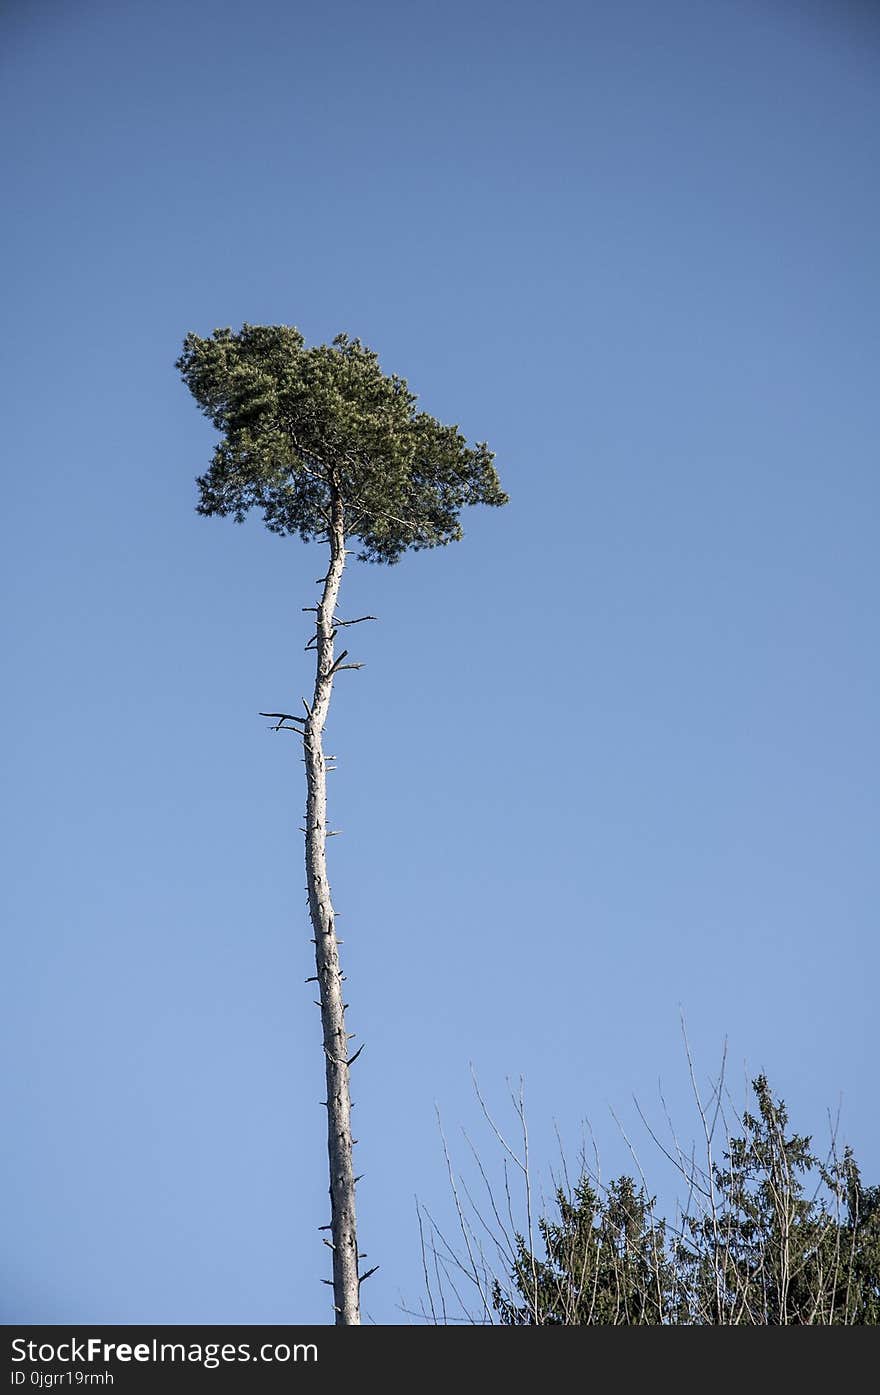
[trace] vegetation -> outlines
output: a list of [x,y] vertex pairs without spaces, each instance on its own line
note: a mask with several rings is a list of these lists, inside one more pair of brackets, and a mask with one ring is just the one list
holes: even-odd
[[361,560],[393,564],[407,551],[439,546],[462,537],[459,515],[464,505],[506,503],[486,443],[469,447],[460,431],[419,410],[404,378],[382,373],[376,353],[357,340],[340,334],[331,344],[308,348],[296,327],[244,325],[238,333],[218,328],[209,339],[188,333],[177,367],[201,410],[221,434],[209,470],[198,478],[200,514],[234,517],[239,523],[256,507],[270,532],[324,542],[329,554],[318,605],[313,607],[316,627],[306,646],[317,658],[312,701],[302,699],[305,716],[286,712],[261,713],[302,739],[307,781],[305,848],[310,917],[314,937],[325,1063],[331,1210],[328,1245],[332,1253],[334,1308],[337,1324],[360,1323],[359,1285],[374,1271],[359,1272],[349,1074],[359,1050],[350,1055],[338,947],[326,856],[327,823],[326,762],[322,741],[336,674],[362,665],[344,662],[349,651],[334,652],[339,630],[374,618],[341,619],[336,609],[350,539],[359,540]]
[[[785,1102],[775,1097],[764,1074],[752,1081],[755,1109],[744,1111],[715,1161],[712,1141],[719,1118],[720,1087],[708,1113],[701,1109],[707,1153],[703,1166],[674,1143],[665,1156],[674,1162],[687,1194],[671,1220],[659,1217],[644,1177],[622,1176],[602,1187],[593,1169],[583,1166],[575,1185],[557,1186],[551,1204],[533,1227],[509,1229],[494,1199],[488,1208],[458,1209],[466,1251],[458,1256],[435,1230],[425,1255],[431,1313],[438,1320],[428,1261],[433,1261],[433,1285],[440,1292],[453,1276],[457,1297],[462,1274],[477,1288],[481,1310],[465,1314],[465,1320],[513,1325],[876,1325],[880,1320],[880,1187],[865,1187],[851,1149],[838,1154],[833,1139],[827,1158],[817,1156],[810,1137],[791,1132]],[[528,1162],[503,1144],[522,1172],[529,1217],[532,1197]],[[486,1238],[490,1235],[500,1261],[493,1266],[486,1259]]]

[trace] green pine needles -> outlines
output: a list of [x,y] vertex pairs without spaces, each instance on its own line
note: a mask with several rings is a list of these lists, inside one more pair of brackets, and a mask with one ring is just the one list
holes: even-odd
[[741,1114],[739,1135],[727,1138],[722,1159],[705,1166],[677,1150],[679,1172],[687,1185],[687,1198],[671,1221],[659,1217],[645,1183],[624,1175],[602,1188],[585,1168],[574,1187],[557,1187],[553,1210],[539,1219],[535,1247],[517,1233],[508,1275],[492,1284],[492,1304],[503,1325],[877,1325],[880,1320],[880,1187],[865,1187],[852,1150],[835,1151],[824,1161],[813,1151],[811,1138],[790,1132],[787,1109],[761,1074],[753,1082],[757,1110]]
[[188,333],[177,366],[197,403],[222,436],[208,471],[199,478],[199,513],[243,519],[251,508],[259,508],[270,531],[309,540],[326,536],[335,498],[343,507],[346,536],[361,541],[360,560],[395,564],[405,551],[439,546],[462,537],[459,514],[463,505],[507,503],[493,464],[494,455],[483,442],[470,448],[456,425],[445,425],[416,407],[417,399],[402,377],[383,374],[375,351],[341,333],[331,344],[307,348],[302,334],[294,327],[244,325],[238,333],[218,328],[209,339]]

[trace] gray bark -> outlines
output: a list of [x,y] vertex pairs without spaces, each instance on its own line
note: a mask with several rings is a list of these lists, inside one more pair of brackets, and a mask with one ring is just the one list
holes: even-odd
[[314,936],[326,1073],[334,1308],[338,1325],[360,1324],[358,1261],[352,1145],[348,1039],[345,1027],[343,985],[326,859],[327,816],[326,771],[323,737],[338,660],[334,660],[334,617],[345,560],[344,507],[336,489],[332,490],[330,537],[330,562],[317,611],[315,644],[317,657],[314,697],[302,732],[307,776],[306,864],[309,907]]

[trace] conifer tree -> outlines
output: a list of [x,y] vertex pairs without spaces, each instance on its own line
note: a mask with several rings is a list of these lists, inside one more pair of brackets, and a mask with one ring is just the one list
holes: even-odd
[[331,344],[308,347],[296,327],[244,325],[239,332],[219,328],[207,339],[188,333],[176,366],[200,408],[221,435],[208,470],[198,478],[200,514],[230,516],[240,523],[252,508],[259,509],[270,532],[323,543],[329,552],[309,648],[315,653],[315,688],[302,713],[267,713],[279,728],[298,732],[303,744],[307,787],[305,849],[309,911],[314,938],[326,1077],[331,1211],[330,1222],[335,1321],[349,1326],[360,1322],[360,1274],[356,1221],[349,1071],[357,1053],[349,1054],[337,936],[326,859],[327,818],[326,767],[323,739],[336,674],[362,666],[334,647],[340,630],[374,617],[341,620],[336,609],[349,542],[356,541],[360,560],[394,565],[406,551],[441,546],[462,537],[459,515],[464,505],[506,503],[486,442],[470,447],[459,430],[417,409],[417,400],[402,377],[382,373],[377,354],[357,340],[341,334]]

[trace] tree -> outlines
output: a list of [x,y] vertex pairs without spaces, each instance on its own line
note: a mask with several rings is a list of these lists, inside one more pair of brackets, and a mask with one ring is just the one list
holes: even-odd
[[[660,1218],[634,1151],[640,1183],[625,1175],[604,1185],[584,1154],[574,1186],[563,1156],[562,1179],[535,1222],[528,1136],[522,1093],[514,1105],[523,1137],[518,1148],[509,1143],[479,1099],[504,1159],[503,1194],[474,1150],[483,1196],[475,1202],[473,1186],[464,1176],[456,1180],[447,1154],[454,1204],[464,1247],[455,1248],[422,1207],[419,1217],[427,1301],[420,1316],[448,1322],[450,1294],[465,1321],[515,1326],[558,1325],[877,1325],[880,1321],[880,1187],[864,1187],[852,1149],[838,1150],[833,1130],[825,1159],[815,1153],[811,1138],[791,1132],[785,1102],[774,1095],[764,1074],[751,1081],[756,1106],[737,1115],[733,1132],[727,1125],[723,1071],[706,1100],[700,1095],[690,1066],[705,1153],[701,1162],[696,1147],[683,1144],[672,1127],[668,1146],[647,1126],[666,1161],[674,1165],[686,1196],[669,1219]],[[523,1192],[516,1222],[508,1168],[520,1176]],[[475,1310],[467,1301],[463,1278],[478,1301]],[[714,1139],[720,1126],[725,1139],[717,1154]]]
[[271,713],[278,729],[297,731],[303,742],[307,783],[305,850],[309,910],[314,937],[326,1074],[334,1305],[337,1324],[354,1325],[360,1321],[358,1260],[349,1071],[357,1053],[349,1056],[338,945],[326,858],[327,817],[326,772],[323,738],[336,674],[362,665],[344,662],[349,652],[334,653],[338,630],[374,617],[341,620],[336,611],[349,540],[359,540],[361,560],[394,565],[406,551],[444,545],[463,536],[458,516],[464,505],[506,503],[486,442],[470,447],[457,428],[416,409],[417,399],[403,378],[382,373],[377,355],[358,340],[340,334],[332,344],[308,347],[296,327],[244,325],[238,333],[218,328],[209,339],[188,333],[176,365],[198,405],[222,436],[207,472],[198,478],[201,515],[231,515],[241,523],[251,508],[260,509],[270,532],[327,543],[329,554],[312,635],[308,646],[317,656],[312,703],[303,702],[305,714]]
[[764,1074],[752,1082],[758,1111],[743,1113],[740,1135],[730,1138],[721,1163],[712,1163],[712,1206],[698,1214],[687,1214],[674,1252],[687,1300],[681,1321],[717,1325],[875,1325],[880,1317],[880,1188],[864,1189],[851,1149],[825,1163],[813,1153],[811,1137],[789,1133],[785,1102],[775,1098]]
[[516,1235],[516,1254],[505,1285],[495,1279],[492,1303],[504,1324],[629,1325],[875,1325],[880,1319],[880,1188],[864,1188],[851,1149],[823,1163],[813,1152],[810,1138],[789,1132],[786,1105],[772,1093],[766,1077],[760,1074],[752,1083],[758,1109],[742,1113],[740,1134],[728,1138],[721,1162],[711,1161],[707,1173],[684,1164],[681,1168],[689,1199],[677,1224],[655,1219],[653,1199],[628,1176],[612,1181],[602,1195],[585,1172],[572,1191],[559,1187],[554,1198],[558,1216],[537,1222],[544,1253],[538,1256],[522,1235]]
[[582,1175],[571,1194],[563,1187],[556,1188],[557,1219],[539,1218],[538,1228],[545,1256],[536,1258],[523,1235],[516,1235],[516,1255],[509,1282],[504,1288],[497,1278],[493,1286],[493,1305],[503,1325],[659,1325],[669,1320],[674,1295],[675,1271],[667,1255],[665,1223],[653,1220],[654,1200],[625,1175],[611,1183],[604,1198],[586,1175]]

